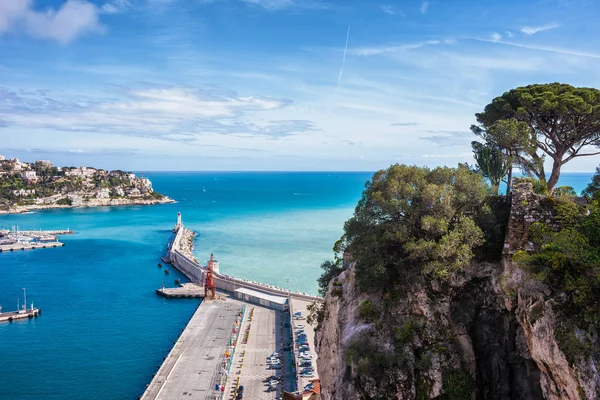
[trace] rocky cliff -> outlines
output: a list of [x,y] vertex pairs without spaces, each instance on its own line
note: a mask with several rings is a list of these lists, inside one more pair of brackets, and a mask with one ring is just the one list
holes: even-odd
[[360,293],[355,284],[354,267],[349,268],[330,284],[317,333],[318,371],[321,379],[322,399],[497,399],[598,399],[600,387],[598,337],[570,326],[567,337],[585,339],[592,345],[582,354],[566,357],[564,338],[561,346],[556,338],[561,335],[556,303],[561,296],[539,282],[531,279],[511,258],[515,251],[528,245],[527,233],[531,224],[541,219],[554,225],[553,214],[542,197],[533,194],[531,185],[515,186],[503,258],[496,263],[475,263],[445,282],[423,275],[408,276],[393,294]]

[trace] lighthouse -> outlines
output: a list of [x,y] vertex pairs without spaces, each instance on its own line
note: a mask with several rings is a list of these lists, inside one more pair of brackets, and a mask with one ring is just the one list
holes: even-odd
[[178,228],[183,227],[182,222],[182,217],[180,212],[178,212],[177,219],[177,223],[176,228]]

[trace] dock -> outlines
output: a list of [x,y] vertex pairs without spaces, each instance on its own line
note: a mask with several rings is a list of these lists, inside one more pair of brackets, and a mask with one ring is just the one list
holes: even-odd
[[41,310],[36,308],[33,309],[9,312],[0,313],[0,322],[11,322],[15,320],[21,319],[32,318],[36,317],[40,314]]
[[244,303],[231,299],[224,300],[208,300],[201,303],[181,335],[142,396],[142,400],[198,399],[219,399],[223,392],[216,390],[217,385],[224,385],[230,365],[227,354],[234,355],[239,333],[239,322],[245,312]]
[[65,243],[59,242],[49,242],[47,243],[20,243],[0,244],[0,252],[5,252],[26,250],[43,249],[50,248],[63,247]]
[[192,283],[184,283],[179,286],[181,287],[171,288],[162,288],[156,290],[157,294],[167,298],[204,298],[205,293],[203,286]]

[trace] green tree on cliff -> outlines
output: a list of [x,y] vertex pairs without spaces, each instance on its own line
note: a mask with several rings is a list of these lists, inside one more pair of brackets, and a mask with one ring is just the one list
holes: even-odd
[[478,167],[483,176],[490,180],[492,193],[497,196],[500,184],[505,176],[507,175],[510,161],[505,158],[501,149],[489,144],[484,144],[474,141],[472,143],[473,154]]
[[489,188],[482,176],[461,165],[457,168],[440,167],[433,169],[395,164],[385,170],[377,171],[367,185],[351,219],[345,223],[342,239],[335,245],[338,252],[347,251],[352,261],[356,263],[356,274],[359,286],[364,290],[390,287],[406,278],[406,273],[421,272],[443,278],[469,264],[473,255],[473,249],[483,243],[483,232],[475,223],[473,217],[481,207]]
[[[535,145],[542,155],[535,152],[524,152],[531,163],[527,167],[541,180],[545,180],[543,165],[543,154],[548,155],[553,161],[551,175],[547,182],[549,192],[552,193],[558,181],[562,165],[577,157],[597,155],[600,151],[588,148],[600,146],[600,91],[593,88],[577,88],[565,84],[554,83],[550,84],[539,84],[513,89],[496,98],[486,106],[484,112],[475,115],[480,125],[473,128],[475,133],[484,133],[495,140],[498,133],[497,124],[512,120],[526,124],[530,133],[524,134],[526,148]],[[530,137],[532,142],[527,143]]]
[[594,175],[591,182],[587,185],[586,189],[582,191],[582,195],[587,197],[592,200],[600,200],[600,167],[597,167]]

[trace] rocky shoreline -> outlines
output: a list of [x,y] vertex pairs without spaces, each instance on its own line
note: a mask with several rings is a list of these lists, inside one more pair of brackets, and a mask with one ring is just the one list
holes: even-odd
[[0,210],[0,215],[19,214],[35,211],[53,209],[69,209],[95,207],[106,207],[138,205],[150,205],[175,203],[175,200],[165,197],[162,199],[92,199],[82,205],[71,205],[49,204],[30,205],[24,206],[18,206],[4,210]]

